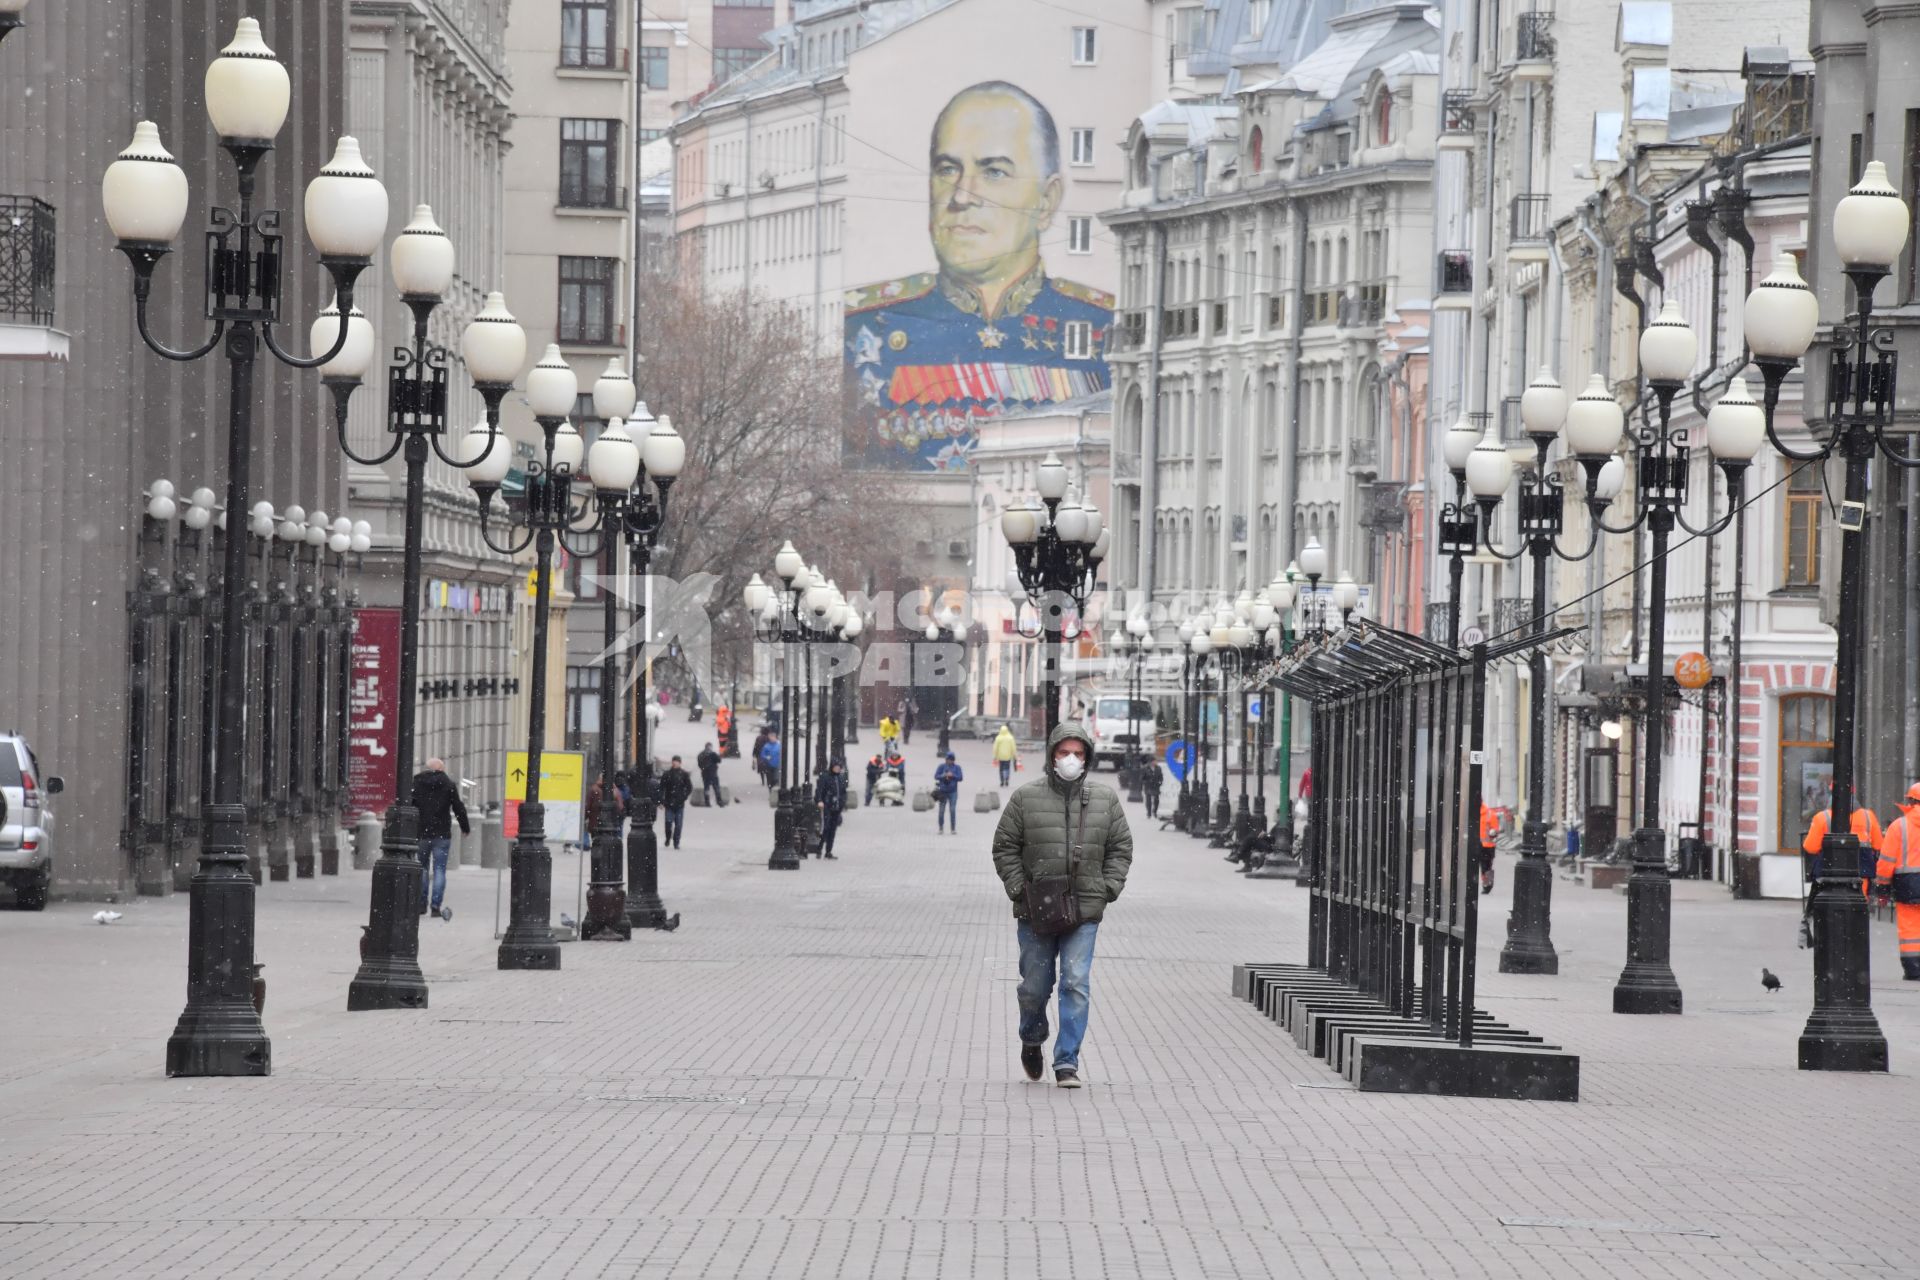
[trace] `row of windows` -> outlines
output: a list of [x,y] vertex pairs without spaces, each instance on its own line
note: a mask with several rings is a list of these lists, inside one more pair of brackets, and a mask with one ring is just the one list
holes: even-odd
[[[753,265],[793,261],[810,257],[814,253],[816,210],[807,208],[757,216],[750,222],[737,222],[709,227],[707,250],[709,270],[734,272],[747,266],[750,252]],[[839,252],[845,235],[845,205],[838,203],[824,207],[819,216],[821,252],[827,254]]]

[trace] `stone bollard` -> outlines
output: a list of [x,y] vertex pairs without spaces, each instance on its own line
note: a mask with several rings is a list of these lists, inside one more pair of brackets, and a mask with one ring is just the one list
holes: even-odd
[[480,865],[485,869],[502,869],[508,867],[510,859],[508,842],[504,833],[504,819],[497,805],[489,805],[480,825],[482,839]]
[[858,786],[851,782],[848,787],[845,805],[845,809],[851,810],[860,807],[862,792]]
[[912,803],[912,809],[916,812],[922,812],[931,811],[934,807],[934,799],[930,790],[920,789],[913,792]]
[[353,847],[353,865],[355,870],[370,870],[379,859],[382,837],[382,824],[378,815],[368,812],[362,814],[354,826]]
[[982,789],[976,791],[973,804],[973,810],[977,813],[985,813],[997,810],[1000,806],[1000,799],[998,791],[993,789]]
[[723,784],[718,787],[716,791],[719,807],[729,807],[733,802],[733,796],[730,788]]
[[700,788],[691,793],[688,800],[689,806],[695,808],[705,808],[710,807],[705,788]]

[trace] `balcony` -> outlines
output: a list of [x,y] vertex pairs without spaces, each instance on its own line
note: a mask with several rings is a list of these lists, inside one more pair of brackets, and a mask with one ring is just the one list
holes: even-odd
[[1547,241],[1551,233],[1549,199],[1546,194],[1525,193],[1512,198],[1510,209],[1509,244],[1509,260],[1519,262],[1545,262],[1549,256]]
[[1435,305],[1436,309],[1470,310],[1473,305],[1475,287],[1472,254],[1466,250],[1447,250],[1439,253]]
[[1117,318],[1118,322],[1109,330],[1108,349],[1110,355],[1140,349],[1145,343],[1147,313],[1140,311],[1121,312]]
[[1162,313],[1162,332],[1163,340],[1169,341],[1200,337],[1200,309],[1198,305],[1169,308]]
[[30,196],[0,195],[0,359],[59,360],[68,359],[68,335],[53,328],[55,309],[56,210],[50,204]]
[[1549,81],[1552,77],[1556,46],[1551,33],[1553,13],[1535,10],[1518,14],[1516,36],[1516,62],[1512,73],[1514,81]]
[[1442,126],[1438,144],[1441,151],[1470,151],[1474,144],[1474,114],[1471,90],[1447,90],[1442,97]]
[[557,209],[561,214],[623,214],[628,206],[628,190],[623,186],[597,185],[563,182],[559,194]]

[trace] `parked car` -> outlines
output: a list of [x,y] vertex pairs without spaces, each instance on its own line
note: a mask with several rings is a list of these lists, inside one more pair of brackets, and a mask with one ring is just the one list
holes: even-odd
[[14,890],[18,908],[37,911],[43,909],[48,899],[52,875],[52,854],[50,833],[54,820],[49,798],[63,791],[63,779],[44,774],[27,741],[21,735],[0,733],[0,879]]
[[1155,722],[1152,705],[1148,699],[1131,699],[1123,695],[1102,693],[1094,698],[1087,726],[1094,739],[1098,763],[1120,770],[1127,756],[1136,751],[1152,752],[1154,745]]

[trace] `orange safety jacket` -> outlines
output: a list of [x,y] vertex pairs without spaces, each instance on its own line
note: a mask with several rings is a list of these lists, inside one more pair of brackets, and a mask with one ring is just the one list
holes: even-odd
[[[1880,846],[1875,875],[1876,881],[1889,884],[1895,901],[1905,910],[1920,915],[1920,831],[1916,831],[1912,815],[1904,815],[1888,826]],[[1920,930],[1909,930],[1904,919],[1900,930],[1903,953],[1911,942],[1913,951],[1920,952],[1920,936],[1909,937],[1909,932],[1920,934]]]
[[1497,812],[1484,803],[1480,805],[1479,822],[1479,832],[1481,845],[1486,848],[1495,847],[1499,828],[1499,817]]
[[[1850,826],[1863,848],[1877,850],[1883,842],[1883,833],[1877,816],[1868,808],[1855,808],[1851,813]],[[1827,808],[1814,815],[1803,843],[1803,852],[1810,856],[1819,857],[1824,840],[1830,831],[1831,809]],[[1868,894],[1869,884],[1863,877],[1861,884],[1863,895]]]

